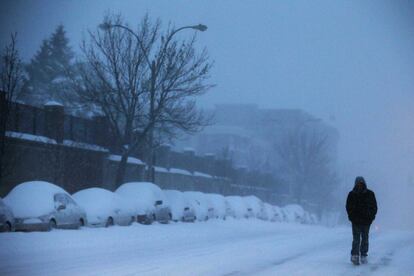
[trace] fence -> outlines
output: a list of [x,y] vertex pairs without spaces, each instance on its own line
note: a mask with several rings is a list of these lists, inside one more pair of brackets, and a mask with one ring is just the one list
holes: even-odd
[[[0,194],[4,195],[13,185],[26,179],[39,179],[59,183],[71,192],[83,187],[103,185],[111,189],[117,188],[112,185],[117,164],[108,160],[109,153],[114,152],[116,142],[111,133],[106,117],[82,118],[64,113],[64,106],[54,102],[48,103],[42,108],[14,102],[11,107],[6,129],[10,132],[17,133],[12,137],[8,137],[9,142],[7,151],[9,164],[13,159],[16,163],[12,173],[15,177],[3,176],[2,183],[8,182],[0,188]],[[272,176],[233,168],[229,160],[215,158],[213,155],[199,156],[192,151],[178,152],[173,151],[167,146],[161,146],[156,151],[155,166],[165,169],[156,173],[156,183],[165,188],[171,188],[181,190],[199,190],[208,192],[233,193],[237,190],[241,193],[239,188],[231,187],[231,183],[235,183],[252,186],[252,182],[262,187],[256,190],[263,197],[267,196],[277,182]],[[128,165],[126,180],[143,180],[145,166]],[[31,135],[36,139],[27,139]],[[176,173],[181,171],[189,174]],[[267,192],[263,192],[263,186]],[[15,161],[22,158],[25,160]],[[49,143],[44,141],[53,141]]]

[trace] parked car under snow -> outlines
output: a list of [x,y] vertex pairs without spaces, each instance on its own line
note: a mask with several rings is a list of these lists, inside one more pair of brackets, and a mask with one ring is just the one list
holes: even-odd
[[171,210],[172,216],[172,221],[194,222],[197,218],[194,210],[190,202],[185,196],[182,192],[175,190],[165,190],[163,191],[169,203]]
[[272,207],[274,214],[272,218],[270,218],[271,221],[282,222],[286,221],[286,216],[283,211],[283,209],[278,206],[272,206]]
[[11,208],[15,217],[15,226],[16,230],[28,231],[35,230],[39,230],[48,231],[54,228],[67,228],[76,229],[86,224],[86,213],[72,198],[65,190],[51,183],[40,181],[32,181],[20,184],[13,189],[4,199],[5,204]]
[[283,207],[283,211],[286,216],[286,219],[288,222],[305,223],[305,212],[303,208],[300,205],[296,204],[291,204]]
[[154,221],[157,221],[161,223],[168,223],[172,218],[171,210],[168,204],[165,196],[160,188],[154,184],[149,182],[129,182],[121,185],[115,192],[119,195],[131,205],[137,217],[137,222],[144,224],[150,224]]
[[89,226],[98,227],[107,227],[115,225],[125,226],[129,225],[136,220],[132,206],[125,201],[117,194],[102,188],[89,188],[77,192],[72,195],[76,202],[86,211],[88,224]]
[[223,195],[210,193],[211,194],[204,194],[212,205],[214,209],[214,217],[218,219],[226,219],[226,201],[224,196]]
[[14,231],[15,225],[14,223],[15,219],[12,210],[5,204],[1,198],[0,199],[0,232],[9,232]]
[[267,219],[266,216],[264,209],[263,203],[260,199],[255,196],[244,196],[243,199],[247,207],[248,211],[246,217],[247,218],[251,218],[251,217],[260,219],[265,220]]
[[214,212],[214,208],[211,202],[207,199],[205,194],[201,192],[195,191],[186,191],[188,192],[184,192],[185,197],[189,200],[196,214],[197,220],[202,221],[204,221],[215,217]]
[[246,218],[248,215],[248,207],[247,207],[245,202],[242,197],[238,196],[227,196],[225,197],[226,203],[226,217],[232,217],[237,219]]

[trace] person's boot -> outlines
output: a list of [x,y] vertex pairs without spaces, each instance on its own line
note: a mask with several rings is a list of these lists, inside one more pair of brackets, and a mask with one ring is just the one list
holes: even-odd
[[359,259],[359,255],[351,255],[351,261],[354,265],[358,265],[360,264]]
[[360,260],[362,264],[367,264],[368,260],[367,262],[367,256],[361,256],[361,259]]

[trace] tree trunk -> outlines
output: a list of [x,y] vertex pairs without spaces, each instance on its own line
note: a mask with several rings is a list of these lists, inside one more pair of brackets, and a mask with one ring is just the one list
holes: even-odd
[[118,165],[116,177],[115,182],[116,187],[119,187],[122,183],[123,185],[126,170],[127,162],[129,153],[124,153],[121,158],[121,160]]

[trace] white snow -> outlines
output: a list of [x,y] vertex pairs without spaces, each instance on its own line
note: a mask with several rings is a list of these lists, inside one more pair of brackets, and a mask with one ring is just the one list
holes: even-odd
[[214,209],[215,214],[218,218],[222,218],[221,219],[226,217],[226,201],[224,196],[219,194],[215,194],[211,193],[212,194],[205,194],[211,203]]
[[204,173],[196,171],[195,171],[193,175],[195,176],[208,178],[212,178],[214,177],[209,174]]
[[282,208],[284,213],[286,216],[287,221],[292,222],[303,222],[304,217],[305,213],[304,209],[299,205],[297,204],[289,204],[291,205],[287,205]]
[[155,166],[154,165],[154,169],[156,172],[169,173],[168,169],[163,167]]
[[63,104],[59,102],[50,100],[51,101],[48,101],[43,105],[48,106],[63,106]]
[[20,218],[27,218],[38,217],[49,213],[54,211],[54,194],[59,193],[64,193],[69,195],[66,191],[59,187],[51,183],[46,182],[42,181],[32,181],[19,184],[19,185],[12,189],[9,193],[4,199],[5,204],[9,206],[12,210],[15,217]]
[[[141,165],[145,165],[145,163],[139,159],[134,157],[128,157],[127,163],[132,164]],[[122,157],[123,156],[117,155],[112,154],[110,155],[109,155],[108,159],[115,162],[120,162]]]
[[127,227],[99,228],[84,228],[80,230],[55,230],[49,233],[0,233],[0,245],[4,250],[0,250],[0,275],[162,275],[182,276],[191,275],[311,275],[370,275],[374,276],[413,275],[414,267],[414,232],[391,231],[387,232],[372,231],[370,238],[369,264],[356,267],[349,263],[349,254],[351,243],[351,228],[329,228],[282,223],[274,223],[256,220],[238,220],[228,219],[189,224],[179,223],[145,226],[137,224]]
[[63,143],[63,145],[67,146],[72,147],[89,150],[95,151],[108,152],[109,150],[103,147],[93,144],[91,144],[80,142],[69,140],[64,140]]
[[197,219],[200,220],[204,220],[209,217],[208,216],[208,209],[213,206],[206,200],[205,194],[197,191],[187,191],[183,193],[188,201],[189,200],[196,214]]
[[170,168],[169,171],[170,173],[177,174],[186,175],[191,176],[192,175],[189,171],[182,169],[174,168]]
[[40,219],[36,218],[30,218],[28,219],[24,219],[23,223],[26,224],[33,224],[42,223],[42,221]]
[[30,134],[26,133],[16,132],[10,131],[6,131],[5,135],[7,136],[7,137],[20,139],[25,140],[38,142],[50,144],[56,144],[56,141],[47,137],[43,136]]
[[79,191],[72,195],[73,199],[77,202],[77,204],[85,210],[87,215],[87,219],[89,223],[97,223],[110,216],[114,218],[120,215],[129,216],[129,219],[133,213],[133,206],[130,205],[117,194],[105,189],[101,188],[89,188]]
[[236,218],[244,218],[247,213],[247,208],[246,204],[242,198],[243,197],[237,196],[227,196],[226,198],[225,196],[226,202],[226,210],[227,216],[232,216]]
[[141,215],[146,214],[155,210],[155,202],[159,200],[163,200],[163,206],[168,206],[167,200],[165,196],[160,188],[154,184],[149,182],[129,182],[121,185],[115,192],[119,195],[129,204],[134,207],[134,211]]
[[247,208],[251,208],[255,217],[258,218],[258,217],[263,218],[264,214],[263,213],[263,203],[260,199],[255,196],[244,196],[243,199],[245,201]]
[[163,190],[164,194],[166,197],[170,206],[173,219],[174,220],[180,220],[183,215],[184,211],[184,208],[189,207],[187,208],[192,208],[192,207],[189,201],[184,195],[181,191],[173,190]]

